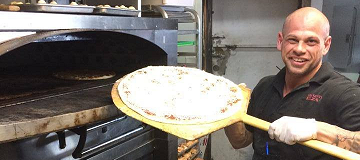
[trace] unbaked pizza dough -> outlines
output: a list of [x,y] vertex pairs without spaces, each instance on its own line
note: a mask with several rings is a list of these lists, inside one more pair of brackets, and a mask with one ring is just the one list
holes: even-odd
[[46,4],[46,1],[44,0],[40,0],[36,3],[41,4]]
[[13,1],[9,4],[14,5],[19,4],[23,4],[23,2],[17,1]]
[[148,119],[164,123],[179,124],[197,124],[214,122],[231,116],[240,110],[243,97],[241,89],[234,83],[220,76],[216,76],[198,69],[184,67],[162,66],[150,66],[135,71],[123,77],[120,81],[118,88],[119,95],[123,102],[131,109]]
[[68,5],[78,5],[77,2],[72,2]]
[[126,9],[127,9],[127,7],[123,5],[119,6],[115,6],[115,8]]
[[128,9],[132,10],[136,10],[134,6],[129,6]]

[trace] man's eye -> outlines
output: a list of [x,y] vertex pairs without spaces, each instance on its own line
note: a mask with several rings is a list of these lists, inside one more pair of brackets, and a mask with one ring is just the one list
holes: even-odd
[[315,40],[309,40],[307,41],[308,45],[312,46],[317,44],[319,42]]
[[295,39],[291,38],[287,40],[289,41],[288,42],[292,44],[299,42]]

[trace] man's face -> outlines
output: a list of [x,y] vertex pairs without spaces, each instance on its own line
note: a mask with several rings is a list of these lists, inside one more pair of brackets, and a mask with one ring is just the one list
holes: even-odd
[[322,58],[328,52],[331,42],[331,37],[326,34],[324,30],[323,26],[320,22],[305,20],[299,20],[293,19],[286,25],[283,32],[279,32],[277,48],[281,50],[282,58],[284,62],[287,69],[287,73],[296,76],[304,76],[309,75],[312,73],[316,73],[321,66]]

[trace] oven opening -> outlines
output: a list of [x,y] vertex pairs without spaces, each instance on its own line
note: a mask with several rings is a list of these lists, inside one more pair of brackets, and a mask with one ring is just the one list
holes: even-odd
[[[0,143],[0,149],[5,150],[15,144],[18,148],[16,152],[10,151],[9,154],[0,153],[0,155],[17,159],[41,159],[43,155],[58,159],[66,158],[73,159],[84,158],[103,159],[103,156],[124,157],[151,157],[155,155],[168,155],[168,145],[163,145],[158,149],[153,149],[156,144],[171,141],[176,141],[176,139],[168,140],[166,133],[157,130],[121,113],[113,104],[111,96],[111,90],[116,80],[137,69],[151,65],[168,65],[168,54],[155,42],[156,38],[147,31],[143,38],[131,34],[109,31],[81,31],[54,35],[28,42],[18,41],[24,44],[4,54],[0,54],[0,104],[2,125],[11,125],[16,124],[13,136],[11,127],[9,139],[19,136],[24,139],[7,143]],[[63,71],[74,71],[72,70],[95,71],[110,71],[115,73],[114,77],[101,80],[69,80],[58,78],[53,74]],[[41,154],[34,155],[29,152],[36,152],[28,148],[32,148]],[[175,145],[171,147],[175,150]]]
[[[118,79],[128,73],[140,68],[151,65],[167,65],[167,55],[165,51],[153,43],[145,39],[132,35],[124,33],[107,31],[85,31],[72,33],[57,35],[40,39],[15,49],[0,56],[0,106],[8,105],[22,101],[57,94],[68,92],[104,85],[110,85]],[[99,71],[110,71],[117,74],[112,78],[101,80],[65,80],[54,76],[56,73],[64,71],[73,71],[76,70],[85,72],[94,70]]]

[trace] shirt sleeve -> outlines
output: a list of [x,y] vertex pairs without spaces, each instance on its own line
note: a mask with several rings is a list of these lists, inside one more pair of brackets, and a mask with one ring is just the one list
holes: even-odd
[[[270,82],[272,76],[269,76],[262,78],[256,86],[251,94],[250,100],[248,105],[247,114],[253,116],[256,114],[256,106],[255,104],[258,100],[260,96],[266,88],[268,88],[266,84]],[[254,129],[255,128],[249,125],[245,124],[246,129],[251,132],[253,133]]]

